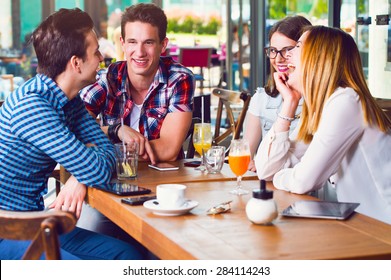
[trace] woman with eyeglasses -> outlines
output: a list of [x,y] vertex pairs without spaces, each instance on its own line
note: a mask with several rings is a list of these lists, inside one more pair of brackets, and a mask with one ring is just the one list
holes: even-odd
[[[289,61],[286,56],[287,52],[294,47],[301,34],[302,27],[312,25],[307,19],[301,16],[287,17],[273,25],[269,33],[269,47],[265,47],[265,54],[270,60],[270,74],[266,86],[257,88],[257,89],[250,102],[249,109],[246,118],[244,138],[248,140],[250,145],[251,159],[248,170],[256,172],[256,168],[253,160],[257,149],[263,137],[269,130],[276,119],[282,104],[282,98],[277,89],[273,77],[273,73],[277,72],[282,73],[289,71],[288,64]],[[298,118],[292,122],[291,128],[292,130],[297,126]],[[299,117],[301,110],[301,101],[295,115]]]
[[[283,105],[276,121],[259,147],[256,158],[257,174],[260,179],[273,180],[274,186],[279,189],[301,194],[319,189],[332,174],[339,201],[361,203],[356,211],[391,224],[391,121],[381,109],[369,91],[363,72],[359,51],[351,35],[339,29],[323,26],[314,26],[305,31],[298,41],[297,46],[288,53],[291,71],[287,73],[274,73],[276,86],[283,98]],[[294,117],[300,98],[304,99],[299,127],[292,134],[288,135],[291,123]]]

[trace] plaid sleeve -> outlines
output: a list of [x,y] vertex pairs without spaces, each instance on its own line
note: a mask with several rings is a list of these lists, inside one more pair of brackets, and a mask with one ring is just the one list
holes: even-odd
[[193,76],[189,74],[185,73],[178,73],[179,77],[171,84],[175,85],[172,88],[172,96],[170,100],[169,109],[168,107],[168,112],[189,112],[193,111],[193,98],[195,87],[195,81]]
[[90,111],[97,115],[104,109],[105,104],[108,90],[106,74],[99,74],[99,78],[98,78],[97,82],[82,89],[79,94],[80,94],[81,99],[83,100],[88,111]]

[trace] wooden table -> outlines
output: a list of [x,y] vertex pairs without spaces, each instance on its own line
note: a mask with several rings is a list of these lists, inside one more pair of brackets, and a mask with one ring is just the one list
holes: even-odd
[[[138,176],[134,179],[129,180],[129,182],[133,182],[141,186],[148,185],[155,185],[165,183],[181,183],[194,182],[213,181],[217,181],[236,180],[235,174],[230,170],[229,164],[224,164],[221,173],[217,174],[208,174],[195,169],[194,167],[188,167],[184,166],[184,162],[193,160],[181,160],[176,162],[179,164],[179,170],[173,171],[158,171],[148,167],[148,162],[139,162],[138,172]],[[248,171],[243,177],[242,180],[253,180],[258,178],[256,173]]]
[[[185,215],[172,217],[158,216],[142,206],[130,206],[120,203],[121,197],[92,188],[88,189],[88,203],[117,224],[161,259],[312,259],[391,259],[391,226],[357,213],[348,220],[344,221],[279,217],[269,226],[254,225],[246,219],[245,206],[251,195],[247,195],[239,197],[229,194],[229,190],[235,187],[235,183],[231,180],[202,182],[187,183],[187,198],[199,202],[198,206]],[[316,199],[309,196],[291,194],[284,191],[275,190],[274,197],[278,205],[279,212],[295,201],[304,199],[311,200]],[[207,209],[215,205],[232,199],[232,210],[228,213],[212,216],[206,214]],[[248,189],[258,188],[259,180],[248,180],[243,182],[243,186]],[[156,180],[151,180],[150,184],[143,184],[155,191]],[[267,188],[273,188],[270,183]]]
[[[161,172],[148,167],[149,162],[139,162],[138,171],[138,175],[136,178],[127,180],[128,182],[143,186],[146,184],[150,184],[175,183],[197,182],[208,181],[213,181],[236,180],[235,176],[231,170],[228,164],[225,163],[220,174],[208,174],[195,169],[194,167],[188,167],[184,166],[184,162],[195,160],[193,159],[184,159],[176,162],[180,168],[176,171],[169,171]],[[60,193],[61,184],[64,184],[69,179],[70,175],[61,165],[57,165],[50,176],[56,179],[56,194]],[[258,178],[256,173],[248,171],[243,176],[242,180],[253,180]]]

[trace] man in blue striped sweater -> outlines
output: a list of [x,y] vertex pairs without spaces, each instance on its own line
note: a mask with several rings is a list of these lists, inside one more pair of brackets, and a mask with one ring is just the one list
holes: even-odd
[[[61,9],[42,22],[34,32],[31,38],[38,58],[38,75],[28,81],[9,96],[0,109],[0,209],[16,211],[30,211],[45,210],[43,196],[47,191],[48,178],[58,162],[72,174],[50,208],[74,212],[79,218],[86,193],[86,186],[103,184],[109,182],[115,166],[114,149],[109,140],[101,130],[95,120],[90,116],[78,94],[79,90],[95,81],[98,65],[103,60],[90,16],[79,9]],[[139,259],[143,256],[131,245],[110,237],[102,235],[76,227],[72,232],[60,237],[63,259]],[[0,259],[20,259],[30,242],[4,240],[0,239]]]

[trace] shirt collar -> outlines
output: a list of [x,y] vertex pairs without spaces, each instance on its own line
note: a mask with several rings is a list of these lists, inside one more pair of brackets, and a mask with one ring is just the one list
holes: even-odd
[[[117,74],[111,73],[110,68],[107,75],[113,75],[113,78],[121,81],[121,90],[117,91],[114,93],[117,97],[123,94],[127,94],[127,93],[130,88],[130,81],[127,75],[127,62],[125,61],[115,66],[117,69]],[[163,58],[165,59],[160,58],[159,62],[159,66],[153,81],[149,90],[150,91],[157,87],[161,84],[168,84],[169,74],[169,60],[173,58]]]
[[44,85],[41,91],[40,91],[43,96],[46,96],[47,99],[51,99],[53,100],[53,104],[58,108],[62,108],[70,101],[66,95],[53,79],[45,75],[41,74],[37,74],[37,79],[40,79]]
[[156,74],[154,78],[154,83],[153,81],[154,86],[158,86],[161,82],[163,84],[167,84],[168,82],[168,75],[169,77],[168,68],[166,65],[163,59],[161,58],[159,61],[159,67]]

